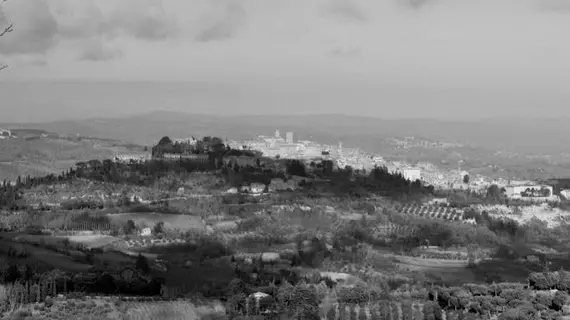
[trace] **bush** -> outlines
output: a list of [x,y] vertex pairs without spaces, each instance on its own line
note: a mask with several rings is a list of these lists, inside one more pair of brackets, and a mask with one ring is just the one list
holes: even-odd
[[484,285],[472,284],[466,284],[462,286],[474,296],[484,296],[489,294],[489,292],[488,287]]
[[568,293],[566,292],[561,291],[557,291],[552,299],[552,307],[553,309],[558,311],[562,310],[563,306],[568,303]]
[[525,291],[518,289],[505,289],[500,293],[500,297],[504,298],[508,302],[515,300],[523,300],[527,297],[524,296],[526,295]]
[[544,310],[548,308],[550,308],[553,303],[553,297],[550,293],[544,292],[537,292],[535,296],[533,297],[532,302],[534,307],[538,310]]
[[51,308],[54,304],[54,299],[50,297],[47,297],[44,302],[44,304],[47,308]]

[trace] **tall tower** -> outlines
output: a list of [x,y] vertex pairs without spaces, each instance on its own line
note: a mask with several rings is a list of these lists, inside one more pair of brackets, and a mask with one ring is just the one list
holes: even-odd
[[286,132],[286,143],[288,144],[292,144],[293,142],[293,132]]
[[278,129],[275,131],[275,138],[280,138],[280,133]]

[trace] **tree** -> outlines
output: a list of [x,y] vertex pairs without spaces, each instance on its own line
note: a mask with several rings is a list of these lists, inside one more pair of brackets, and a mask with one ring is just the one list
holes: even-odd
[[487,192],[486,197],[490,199],[498,200],[501,196],[502,195],[502,191],[496,184],[492,184],[487,190]]
[[132,233],[136,228],[135,224],[133,220],[128,220],[125,226],[124,227],[124,233],[128,235],[128,234],[132,234]]
[[157,222],[154,227],[154,233],[156,234],[160,234],[164,232],[164,222],[162,221],[158,222]]
[[469,184],[470,179],[469,175],[466,174],[465,176],[464,174],[463,181],[465,184]]
[[140,254],[137,256],[136,263],[136,269],[146,274],[150,270],[147,258]]
[[160,139],[157,145],[160,146],[164,146],[171,145],[173,143],[171,139],[167,136],[164,136],[164,137]]
[[[11,22],[11,24],[6,27],[5,27],[2,29],[0,29],[0,37],[1,37],[13,31],[13,25]],[[5,65],[0,65],[0,71],[5,69],[9,66]],[[8,0],[0,0],[0,2],[5,2]]]

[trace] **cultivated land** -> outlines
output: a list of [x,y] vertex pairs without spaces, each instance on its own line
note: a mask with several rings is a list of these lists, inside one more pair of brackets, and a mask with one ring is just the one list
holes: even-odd
[[[253,166],[241,166],[221,161],[229,150],[212,138],[200,140],[198,148],[210,155],[207,163],[161,160],[160,153],[185,148],[164,138],[151,149],[155,156],[153,161],[124,163],[110,161],[90,162],[51,177],[22,177],[16,186],[2,186],[0,196],[2,211],[0,249],[2,256],[2,311],[7,319],[64,319],[88,317],[100,319],[238,319],[245,316],[290,319],[441,319],[444,313],[447,319],[555,319],[566,314],[570,275],[560,268],[568,264],[570,234],[565,218],[552,223],[544,212],[565,212],[566,202],[543,205],[535,219],[526,218],[533,207],[517,203],[517,210],[502,210],[506,200],[502,194],[443,193],[447,201],[440,204],[427,203],[443,194],[380,168],[365,173],[344,169],[327,170],[327,165],[308,166],[299,161],[283,159]],[[245,188],[256,183],[266,188]]]

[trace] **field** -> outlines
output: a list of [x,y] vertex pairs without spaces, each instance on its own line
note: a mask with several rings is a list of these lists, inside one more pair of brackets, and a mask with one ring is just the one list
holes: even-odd
[[105,235],[77,235],[73,236],[66,237],[73,243],[77,243],[85,245],[88,248],[97,248],[106,246],[123,242],[125,241],[116,237]]
[[109,214],[108,216],[112,223],[125,224],[129,220],[133,220],[135,224],[138,228],[154,227],[155,224],[159,222],[164,222],[164,228],[168,230],[178,230],[182,231],[197,230],[204,230],[206,226],[199,217],[189,215],[175,214],[149,213],[122,213],[118,214]]
[[213,315],[220,314],[224,315],[225,311],[222,305],[212,305],[196,306],[195,304],[188,301],[158,301],[154,302],[136,302],[126,303],[127,310],[125,316],[125,320],[153,320],[157,319],[172,320],[202,319],[203,317]]
[[107,265],[111,267],[121,268],[128,265],[133,265],[136,258],[136,254],[131,255],[118,251],[113,251],[97,252],[92,255],[91,260],[87,260],[86,254],[76,249],[76,245],[80,244],[86,247],[86,249],[100,247],[110,243],[125,241],[120,239],[108,236],[102,235],[72,236],[68,237],[69,243],[65,244],[66,237],[51,236],[43,235],[34,235],[15,233],[1,233],[0,246],[0,251],[6,258],[9,261],[28,264],[32,266],[38,266],[40,270],[59,269],[63,271],[74,272],[87,272],[95,265]]
[[[93,266],[78,262],[70,256],[41,247],[17,242],[7,239],[0,239],[0,251],[6,259],[14,261],[24,261],[29,264],[33,265],[36,264],[44,269],[47,268],[54,268],[71,272],[86,272]],[[18,256],[11,255],[9,250],[14,250]]]

